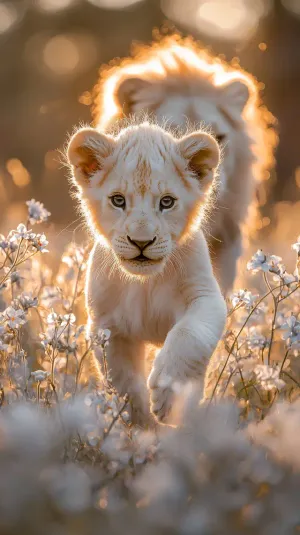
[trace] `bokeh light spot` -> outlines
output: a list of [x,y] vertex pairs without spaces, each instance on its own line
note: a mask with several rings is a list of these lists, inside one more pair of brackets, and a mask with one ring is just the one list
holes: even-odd
[[18,19],[18,11],[17,11],[16,7],[11,4],[7,3],[1,3],[0,6],[0,34],[10,30]]
[[260,44],[259,42],[258,48],[262,51],[266,51],[267,49],[267,44],[265,42],[261,42]]
[[11,174],[13,181],[16,186],[21,188],[27,186],[30,182],[30,175],[26,168],[25,168],[20,160],[16,158],[11,158],[13,159],[9,159],[6,163],[6,167],[7,171]]
[[199,7],[196,16],[201,18],[201,22],[206,22],[210,24],[214,25],[218,28],[225,30],[234,30],[242,24],[246,14],[246,9],[242,3],[237,3],[226,5],[228,4],[223,2],[217,1],[219,2],[205,2]]
[[80,103],[84,105],[90,106],[91,105],[93,101],[91,93],[89,91],[85,91],[78,99],[79,103]]
[[44,48],[43,55],[44,62],[47,67],[56,74],[61,75],[65,75],[70,73],[76,69],[80,59],[78,48],[74,40],[66,36],[59,35],[50,39],[46,44]]
[[35,0],[36,7],[40,10],[46,12],[54,13],[68,8],[73,6],[76,2],[76,0]]
[[174,21],[188,26],[193,29],[220,39],[224,39],[236,41],[241,41],[250,38],[256,30],[260,21],[268,12],[272,4],[272,0],[183,0],[161,0],[161,6],[164,13]]
[[293,14],[299,16],[300,16],[300,0],[282,0],[282,5],[289,11]]
[[234,36],[237,38],[242,38],[243,34],[247,33],[255,27],[258,21],[258,18],[254,11],[247,9],[246,4],[239,1],[230,2],[218,0],[219,1],[208,1],[203,3],[199,8],[196,14],[196,18],[199,25],[199,29],[202,29],[207,24],[211,34],[217,36],[219,33],[227,37]]
[[97,7],[101,8],[114,10],[123,9],[127,7],[134,6],[132,5],[140,3],[145,0],[88,0],[89,3]]

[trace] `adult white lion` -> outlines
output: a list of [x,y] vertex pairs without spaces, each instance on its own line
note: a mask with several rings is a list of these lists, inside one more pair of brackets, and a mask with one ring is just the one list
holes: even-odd
[[203,207],[210,199],[213,192],[213,181],[219,161],[219,148],[213,137],[203,132],[190,133],[182,138],[177,138],[155,125],[148,123],[125,128],[114,136],[106,135],[90,128],[80,130],[71,138],[68,149],[68,158],[72,168],[72,175],[87,222],[95,237],[95,245],[90,257],[86,286],[87,306],[92,330],[111,329],[111,337],[107,357],[113,383],[120,394],[129,393],[136,412],[141,414],[139,421],[145,422],[149,404],[144,374],[145,356],[149,343],[161,348],[154,360],[148,383],[151,392],[152,410],[160,420],[164,419],[172,406],[174,384],[204,376],[206,365],[220,338],[225,324],[226,306],[213,273],[206,241],[201,230]]
[[267,169],[272,163],[276,136],[272,127],[273,117],[260,103],[258,86],[253,77],[236,66],[230,65],[219,58],[214,57],[190,39],[181,40],[178,36],[171,36],[149,46],[140,46],[132,58],[127,58],[102,70],[99,82],[95,89],[95,123],[104,131],[122,117],[141,112],[153,113],[159,122],[166,119],[173,125],[183,127],[187,122],[197,125],[203,121],[209,126],[222,148],[223,161],[221,167],[220,174],[223,186],[217,207],[212,216],[206,234],[216,275],[225,294],[232,288],[236,273],[236,264],[242,250],[242,237],[245,233],[245,222],[251,228],[247,216],[249,206],[254,197],[255,182],[267,179],[268,174]]

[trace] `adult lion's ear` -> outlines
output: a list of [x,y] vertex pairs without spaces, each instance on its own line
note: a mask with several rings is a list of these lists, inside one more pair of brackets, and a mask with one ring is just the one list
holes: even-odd
[[121,80],[115,91],[115,96],[116,102],[123,112],[126,117],[136,111],[145,110],[153,110],[160,100],[161,92],[162,92],[160,84],[153,82],[153,83],[144,79],[136,77],[128,77]]
[[250,85],[246,81],[242,79],[236,79],[224,85],[220,86],[220,107],[224,110],[235,120],[239,120],[243,111],[251,96],[252,92]]
[[188,167],[199,181],[204,191],[209,187],[212,182],[214,175],[214,171],[218,166],[220,159],[220,153],[218,145],[214,138],[208,134],[200,132],[196,132],[188,135],[179,140],[179,147],[181,154],[188,162]]
[[67,156],[69,164],[72,166],[74,176],[77,182],[81,185],[87,185],[96,172],[100,171],[103,167],[104,160],[113,152],[115,144],[114,139],[91,128],[83,128],[75,133],[70,140],[67,151]]

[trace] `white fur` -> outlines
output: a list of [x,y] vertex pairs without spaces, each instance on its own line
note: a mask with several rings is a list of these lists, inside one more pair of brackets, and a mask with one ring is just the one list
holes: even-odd
[[[68,152],[83,209],[95,238],[95,243],[89,262],[86,285],[86,297],[91,329],[110,329],[112,333],[107,353],[108,364],[114,384],[121,394],[129,393],[135,410],[144,423],[148,413],[148,396],[145,379],[145,364],[150,345],[160,349],[154,360],[148,383],[153,411],[159,420],[165,420],[172,406],[175,384],[204,377],[206,365],[220,338],[225,324],[226,306],[213,273],[207,245],[201,229],[201,213],[210,191],[207,182],[212,184],[219,157],[218,145],[208,134],[197,132],[178,140],[157,126],[145,124],[127,128],[113,138],[89,129],[79,131],[70,141]],[[133,259],[138,255],[138,248],[126,239],[128,234],[134,240],[146,241],[157,239],[144,251],[150,260],[141,264]],[[166,194],[175,196],[178,200],[170,211],[160,212],[159,200]],[[113,192],[123,194],[128,204],[124,210],[114,207],[109,199]],[[203,176],[194,175],[188,166],[195,157],[203,168]],[[86,162],[95,164],[95,158],[100,168],[88,176]]]
[[276,136],[271,127],[272,115],[260,105],[257,85],[251,75],[233,67],[216,57],[211,56],[190,39],[179,41],[176,35],[161,40],[161,42],[139,48],[135,57],[124,59],[119,68],[114,67],[104,73],[96,90],[97,96],[95,106],[96,121],[99,127],[108,131],[120,118],[134,113],[137,117],[144,112],[153,114],[159,123],[163,124],[165,120],[174,127],[185,127],[187,123],[199,126],[205,122],[213,135],[223,137],[222,148],[223,160],[219,170],[221,189],[218,201],[205,232],[216,274],[224,293],[228,293],[232,288],[236,274],[237,262],[242,250],[242,239],[253,231],[248,214],[249,205],[253,201],[255,184],[263,178],[265,171],[272,162],[272,152],[276,143]]

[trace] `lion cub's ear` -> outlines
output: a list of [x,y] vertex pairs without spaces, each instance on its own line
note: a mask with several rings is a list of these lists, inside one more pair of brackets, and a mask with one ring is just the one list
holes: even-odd
[[218,145],[214,138],[208,134],[200,132],[196,132],[188,135],[179,140],[179,146],[181,154],[188,162],[188,167],[199,181],[204,191],[210,186],[214,177],[214,171],[218,166],[220,159],[220,153]]
[[69,143],[67,151],[67,157],[69,162],[73,169],[74,177],[80,185],[86,185],[95,174],[97,172],[102,169],[105,158],[111,155],[115,146],[115,142],[113,138],[103,134],[91,128],[85,128],[76,132],[72,137]]

